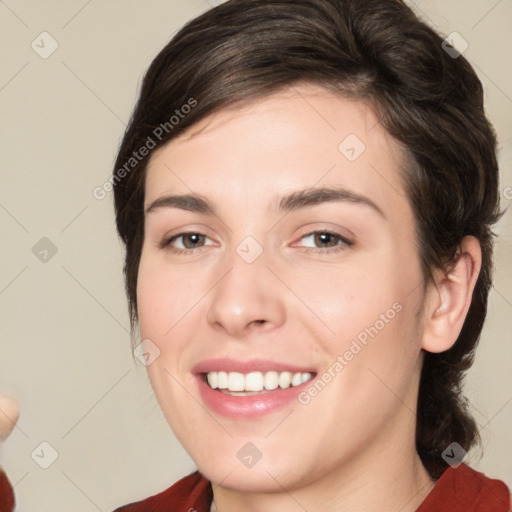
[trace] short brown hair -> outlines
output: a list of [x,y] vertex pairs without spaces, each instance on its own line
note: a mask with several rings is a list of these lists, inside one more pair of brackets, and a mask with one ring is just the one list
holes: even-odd
[[[204,117],[236,102],[263,97],[284,87],[305,81],[322,85],[343,95],[371,102],[383,127],[404,146],[410,164],[403,173],[403,182],[415,214],[418,250],[426,283],[430,282],[433,268],[447,269],[453,261],[462,238],[467,235],[474,235],[482,246],[482,265],[469,311],[460,335],[452,348],[442,353],[425,353],[418,399],[416,442],[418,453],[432,476],[438,477],[444,468],[440,453],[455,440],[467,450],[478,440],[478,432],[461,391],[464,373],[471,366],[485,317],[492,270],[492,225],[500,218],[495,134],[484,113],[482,84],[463,55],[448,54],[442,46],[443,39],[422,21],[401,0],[232,0],[188,22],[155,58],[145,76],[137,104],[121,144],[113,175],[133,157],[133,152],[145,145],[156,127],[166,125],[155,142],[158,148]],[[136,291],[138,270],[144,236],[144,213],[145,175],[150,153],[136,164],[114,187],[117,229],[126,247],[125,274],[132,333],[138,320]],[[169,124],[170,115],[193,98],[197,105],[174,125]]]

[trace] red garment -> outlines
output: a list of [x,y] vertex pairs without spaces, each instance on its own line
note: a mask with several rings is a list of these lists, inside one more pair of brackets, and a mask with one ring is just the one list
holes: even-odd
[[1,467],[0,469],[0,512],[10,512],[14,511],[15,500],[13,491],[5,473]]
[[[423,503],[415,512],[511,512],[510,494],[505,484],[501,481],[487,478],[481,473],[473,470],[462,464],[458,469],[449,468],[445,471]],[[210,482],[197,471],[182,479],[163,492],[148,499],[119,508],[114,512],[171,512],[175,510],[186,512],[193,510],[197,512],[209,512],[213,495]],[[0,512],[14,512],[14,497],[12,489],[4,472],[0,468]]]
[[464,511],[471,512],[511,512],[511,499],[510,492],[507,487],[502,481],[488,478],[483,474],[474,470],[463,464],[456,469],[448,468],[443,474],[416,512],[450,512]]
[[210,482],[197,471],[180,480],[163,492],[142,501],[124,506],[115,510],[114,512],[171,512],[175,511],[184,512],[209,512],[213,497],[212,488]]

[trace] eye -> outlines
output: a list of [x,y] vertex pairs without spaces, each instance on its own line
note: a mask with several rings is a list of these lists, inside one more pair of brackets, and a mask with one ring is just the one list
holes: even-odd
[[315,252],[334,252],[346,249],[348,245],[351,246],[355,243],[342,235],[331,231],[322,230],[320,231],[316,231],[306,234],[299,239],[307,242],[302,245],[304,247],[311,248]]
[[209,240],[207,236],[201,233],[195,232],[184,232],[163,240],[160,244],[160,248],[166,248],[175,253],[190,253],[206,245],[214,245],[212,244],[206,244],[205,241]]
[[[309,251],[321,253],[341,251],[354,244],[350,239],[336,232],[323,230],[311,232],[299,238],[306,243],[304,243],[299,246],[304,247]],[[204,234],[197,232],[184,232],[162,240],[159,245],[161,249],[167,249],[177,254],[186,253],[192,253],[196,250],[209,245],[214,245],[214,243],[205,243],[210,239]]]

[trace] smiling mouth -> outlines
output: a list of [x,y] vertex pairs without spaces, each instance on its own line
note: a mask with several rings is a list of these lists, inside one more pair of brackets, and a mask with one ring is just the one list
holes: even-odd
[[247,396],[263,394],[275,391],[299,386],[311,380],[315,375],[315,373],[307,372],[297,372],[293,373],[288,371],[279,372],[275,371],[242,373],[238,372],[212,371],[202,374],[204,382],[213,390],[232,396]]

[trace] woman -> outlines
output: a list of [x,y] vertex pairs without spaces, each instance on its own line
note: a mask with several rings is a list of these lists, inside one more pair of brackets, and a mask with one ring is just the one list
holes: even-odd
[[117,229],[126,247],[125,273],[133,333],[139,328],[150,381],[171,428],[199,469],[162,493],[117,511],[373,510],[430,511],[451,510],[510,511],[509,492],[502,482],[490,479],[462,464],[465,453],[478,441],[478,432],[460,391],[463,374],[470,366],[486,313],[492,263],[491,227],[499,218],[495,135],[483,112],[481,84],[466,60],[397,0],[231,0],[187,24],[158,55],[147,72],[135,111],[122,143],[113,174]]

